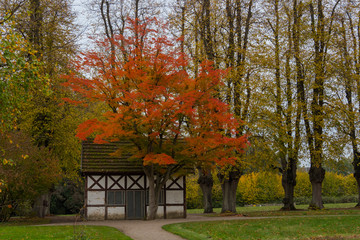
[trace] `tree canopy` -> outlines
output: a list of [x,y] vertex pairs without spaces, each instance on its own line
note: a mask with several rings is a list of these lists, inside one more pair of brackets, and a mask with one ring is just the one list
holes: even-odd
[[[105,103],[111,108],[98,118],[88,120],[79,125],[77,136],[82,139],[93,136],[95,142],[116,141],[125,138],[133,142],[137,150],[133,158],[142,159],[145,173],[150,180],[156,175],[159,181],[157,187],[165,183],[169,176],[177,172],[185,166],[191,167],[198,163],[211,166],[235,164],[237,160],[237,153],[242,152],[246,146],[247,141],[245,136],[239,137],[237,133],[238,123],[229,110],[226,104],[215,97],[226,71],[214,69],[211,62],[205,60],[201,65],[201,70],[197,77],[193,78],[186,70],[189,62],[179,48],[177,40],[167,38],[165,26],[155,19],[142,24],[133,19],[127,35],[120,35],[97,42],[102,46],[102,51],[91,51],[78,58],[74,63],[77,71],[64,77],[68,80],[65,85],[70,87],[87,101],[100,101]],[[113,46],[125,52],[127,57],[125,61],[116,57]],[[91,76],[78,74],[85,71],[91,72]],[[159,180],[161,174],[163,179]]]

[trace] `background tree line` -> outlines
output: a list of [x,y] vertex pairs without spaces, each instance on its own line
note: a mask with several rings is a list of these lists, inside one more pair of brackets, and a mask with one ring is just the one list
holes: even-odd
[[[296,184],[296,169],[300,162],[307,162],[310,166],[309,175],[312,186],[312,199],[309,205],[313,208],[323,208],[321,190],[325,174],[325,167],[337,162],[344,160],[353,162],[354,179],[358,179],[359,90],[358,61],[359,33],[355,26],[359,26],[359,4],[352,1],[301,1],[297,0],[289,1],[272,0],[268,1],[205,1],[177,1],[176,12],[172,17],[176,30],[184,36],[185,51],[196,59],[205,58],[212,59],[217,67],[231,67],[226,88],[221,90],[219,97],[233,106],[234,115],[246,123],[238,130],[250,133],[251,147],[246,157],[248,166],[242,166],[244,171],[247,167],[254,168],[270,166],[279,169],[282,175],[282,184],[285,190],[284,209],[294,209],[294,188]],[[197,63],[193,65],[195,74]]]

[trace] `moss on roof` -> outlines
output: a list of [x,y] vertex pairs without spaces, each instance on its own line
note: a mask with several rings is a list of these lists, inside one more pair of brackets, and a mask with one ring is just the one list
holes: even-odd
[[124,141],[106,143],[104,144],[96,144],[91,140],[87,140],[82,142],[82,146],[81,169],[82,173],[139,173],[143,172],[142,161],[130,157],[133,155],[135,145],[129,141],[124,140]]

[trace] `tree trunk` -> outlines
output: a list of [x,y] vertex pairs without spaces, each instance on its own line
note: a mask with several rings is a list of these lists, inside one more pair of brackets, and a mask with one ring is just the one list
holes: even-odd
[[354,160],[353,164],[354,168],[354,176],[357,182],[358,194],[359,195],[358,202],[356,206],[360,208],[360,154],[357,152],[354,156]]
[[45,216],[50,214],[50,196],[49,192],[38,197],[35,201],[33,207],[33,211],[36,215],[37,216],[41,218],[44,218]]
[[229,212],[236,213],[236,193],[239,180],[241,175],[240,171],[231,171],[228,176],[226,176],[220,173],[218,175],[219,180],[221,184],[223,200],[222,201],[222,209],[221,213]]
[[[357,174],[357,178],[356,176],[355,178],[357,182],[358,196],[358,202],[356,206],[354,207],[360,208],[360,176],[359,178],[360,172],[358,172]],[[355,172],[354,175],[355,177]]]
[[156,217],[157,212],[158,208],[158,196],[157,198],[155,183],[154,176],[146,176],[148,177],[149,191],[149,210],[147,218],[149,220],[154,220]]
[[[285,194],[283,201],[284,206],[280,209],[283,210],[288,211],[292,210],[296,210],[294,203],[294,189],[296,185],[296,166],[295,164],[295,168],[292,163],[288,168],[283,170],[282,177],[282,184]],[[292,160],[288,161],[291,162],[291,161]]]
[[321,166],[319,167],[312,166],[310,169],[309,174],[310,180],[312,187],[312,199],[309,208],[314,210],[318,209],[322,209],[324,208],[322,200],[322,183],[325,177],[325,171]]
[[203,194],[204,209],[204,213],[213,213],[212,199],[212,195],[213,179],[210,170],[206,170],[199,168],[199,176],[198,181],[197,181],[200,186],[201,190]]

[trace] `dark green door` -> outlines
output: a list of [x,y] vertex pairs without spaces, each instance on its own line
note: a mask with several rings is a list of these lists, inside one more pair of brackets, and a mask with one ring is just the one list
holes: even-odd
[[138,190],[131,190],[126,192],[126,218],[129,219],[144,219],[145,210],[144,195],[144,191]]

